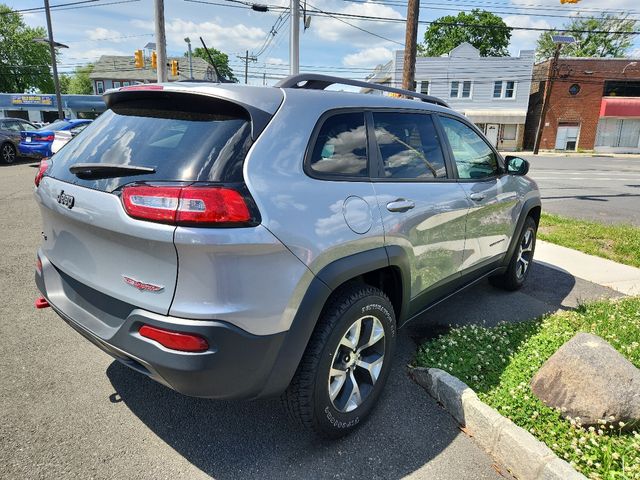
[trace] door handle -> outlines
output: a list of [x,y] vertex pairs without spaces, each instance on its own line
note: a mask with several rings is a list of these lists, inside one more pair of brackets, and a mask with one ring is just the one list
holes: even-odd
[[413,201],[407,200],[400,198],[387,204],[387,210],[391,212],[405,212],[415,207],[415,203]]
[[473,193],[469,195],[470,199],[474,200],[475,201],[481,201],[485,198],[485,194],[483,193]]

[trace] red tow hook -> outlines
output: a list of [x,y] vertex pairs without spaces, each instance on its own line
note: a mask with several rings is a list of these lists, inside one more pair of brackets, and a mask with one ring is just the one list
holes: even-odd
[[37,309],[41,309],[50,307],[50,305],[46,299],[44,298],[46,297],[41,296],[35,300],[35,308]]

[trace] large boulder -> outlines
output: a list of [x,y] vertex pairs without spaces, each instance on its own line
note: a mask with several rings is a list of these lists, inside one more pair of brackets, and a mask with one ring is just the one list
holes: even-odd
[[603,339],[595,335],[584,333],[578,333],[551,356],[532,379],[531,386],[533,393],[548,406],[562,409],[565,416],[573,418],[579,417],[582,425],[598,424],[598,420],[612,420],[617,424],[621,421],[630,427],[640,422],[640,370],[625,358]]

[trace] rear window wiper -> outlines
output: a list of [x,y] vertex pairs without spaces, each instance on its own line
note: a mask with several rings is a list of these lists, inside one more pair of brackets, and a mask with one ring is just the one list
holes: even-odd
[[68,168],[70,172],[80,178],[87,179],[113,178],[127,176],[149,174],[155,173],[156,169],[152,167],[135,166],[120,164],[98,163],[77,163]]

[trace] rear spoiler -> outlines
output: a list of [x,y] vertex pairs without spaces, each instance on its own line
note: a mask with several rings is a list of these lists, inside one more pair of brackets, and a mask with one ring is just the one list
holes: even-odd
[[217,110],[221,112],[227,112],[231,114],[248,116],[251,122],[251,138],[255,141],[273,117],[271,113],[243,102],[223,96],[195,90],[179,90],[165,89],[163,85],[153,84],[141,84],[109,90],[103,94],[103,98],[108,108],[126,101],[163,99],[168,100],[177,107],[187,107],[196,108],[201,111],[213,112]]

